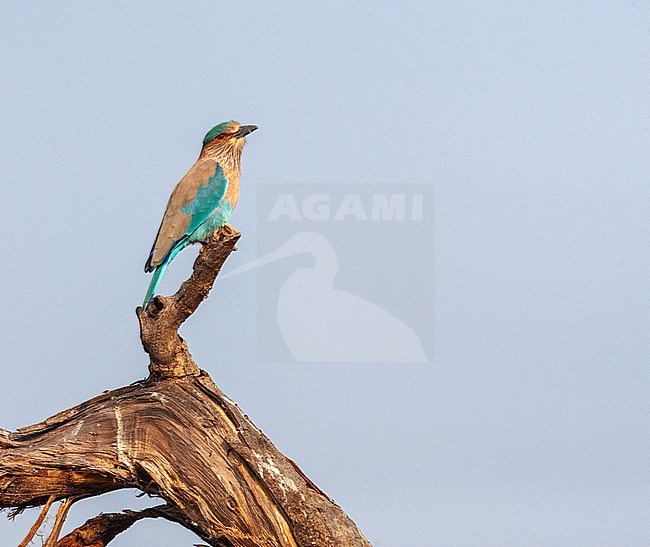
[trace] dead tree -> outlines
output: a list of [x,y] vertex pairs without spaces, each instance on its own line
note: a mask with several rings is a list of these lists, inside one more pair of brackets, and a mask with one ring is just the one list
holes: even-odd
[[[135,384],[104,393],[73,408],[54,415],[43,422],[11,432],[0,429],[0,508],[12,508],[14,513],[29,507],[46,506],[29,534],[34,535],[54,500],[62,500],[47,545],[53,547],[104,546],[135,522],[144,518],[163,518],[182,524],[213,546],[370,546],[352,520],[256,427],[233,401],[221,392],[206,372],[198,368],[177,330],[208,295],[219,271],[241,235],[227,225],[201,249],[190,276],[172,297],[155,297],[146,310],[137,309],[143,346],[150,359],[148,378]],[[165,502],[146,510],[98,515],[60,540],[58,536],[67,512],[73,501],[124,488],[136,488]]]

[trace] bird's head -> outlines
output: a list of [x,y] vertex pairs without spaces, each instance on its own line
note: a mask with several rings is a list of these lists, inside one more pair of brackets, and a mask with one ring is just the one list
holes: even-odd
[[246,136],[259,128],[254,125],[241,125],[238,121],[231,120],[219,124],[212,128],[204,137],[203,142],[203,147],[217,147],[230,146],[232,147],[243,146]]
[[203,140],[202,155],[206,155],[216,159],[221,163],[233,167],[238,168],[246,136],[257,129],[258,127],[254,125],[241,125],[239,122],[231,120],[219,124],[212,128],[206,135]]

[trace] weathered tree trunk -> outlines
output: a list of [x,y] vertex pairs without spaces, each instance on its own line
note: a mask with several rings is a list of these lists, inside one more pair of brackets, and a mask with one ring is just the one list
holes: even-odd
[[146,310],[138,309],[143,347],[150,357],[150,375],[146,380],[99,396],[37,424],[12,432],[0,430],[0,508],[22,509],[65,499],[69,500],[56,522],[62,522],[72,501],[122,488],[135,488],[163,499],[167,503],[141,511],[99,515],[60,540],[56,531],[46,544],[61,547],[85,546],[102,547],[139,519],[162,517],[182,524],[213,546],[343,546],[370,545],[346,514],[302,473],[295,463],[280,453],[237,406],[220,391],[205,372],[198,369],[177,329],[207,296],[219,270],[241,236],[227,225],[202,248],[192,275],[172,297],[155,297]]

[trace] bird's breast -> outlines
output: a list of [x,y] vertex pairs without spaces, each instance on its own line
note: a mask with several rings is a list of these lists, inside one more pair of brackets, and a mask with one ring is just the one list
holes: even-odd
[[238,172],[231,171],[230,173],[224,170],[228,182],[225,194],[224,199],[228,201],[234,209],[239,197],[239,186],[240,176]]

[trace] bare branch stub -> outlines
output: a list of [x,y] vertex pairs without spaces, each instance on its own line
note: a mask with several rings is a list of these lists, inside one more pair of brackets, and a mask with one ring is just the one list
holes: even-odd
[[34,537],[43,523],[55,499],[55,495],[51,495],[48,500],[43,507],[37,519],[30,529],[27,535],[24,539],[17,547],[27,547],[31,542]]
[[167,505],[161,505],[138,511],[125,510],[121,513],[103,513],[89,520],[58,541],[55,547],[104,547],[118,535],[126,530],[136,522],[146,518],[165,518],[175,522],[179,522],[179,516],[176,510]]
[[203,245],[193,267],[193,273],[181,286],[177,292],[171,297],[156,296],[146,309],[138,308],[137,313],[140,324],[142,343],[145,351],[150,357],[150,372],[155,377],[168,377],[195,376],[199,374],[199,370],[192,358],[185,342],[178,334],[179,327],[198,307],[208,295],[223,264],[230,254],[236,250],[235,245],[241,235],[227,224],[217,232],[207,244]]

